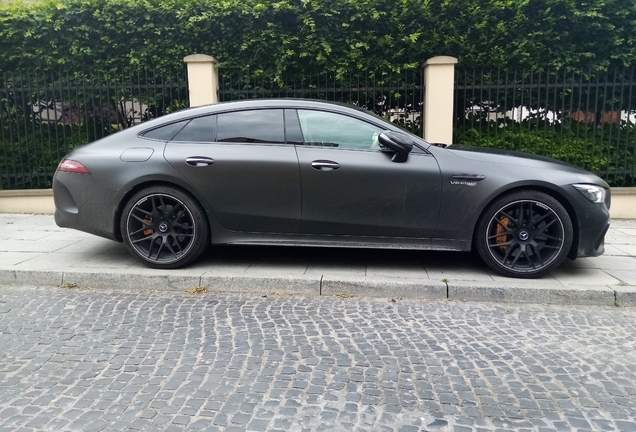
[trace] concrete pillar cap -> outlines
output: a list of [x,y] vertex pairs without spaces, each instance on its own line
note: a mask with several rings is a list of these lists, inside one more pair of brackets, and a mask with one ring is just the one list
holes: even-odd
[[187,56],[183,58],[183,61],[187,63],[197,63],[202,62],[200,63],[207,62],[215,63],[218,61],[213,57],[208,55],[202,54],[193,54]]
[[438,56],[431,58],[424,62],[423,65],[424,67],[430,65],[447,65],[456,64],[458,61],[458,59],[454,57],[450,56]]

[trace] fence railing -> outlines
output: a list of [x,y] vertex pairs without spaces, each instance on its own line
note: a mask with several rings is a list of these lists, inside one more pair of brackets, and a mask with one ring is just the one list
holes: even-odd
[[[557,158],[596,173],[614,186],[636,186],[636,72],[633,68],[613,71],[545,71],[461,69],[456,72],[454,126],[454,143],[518,150]],[[3,189],[50,188],[52,175],[59,160],[73,148],[141,122],[189,106],[185,70],[161,74],[148,70],[132,75],[119,72],[71,73],[31,72],[0,75],[0,180]],[[343,74],[325,73],[288,75],[270,79],[261,74],[220,70],[218,97],[222,101],[257,98],[309,98],[349,103],[371,111],[420,135],[422,131],[422,107],[425,91],[422,70],[409,70],[401,73],[358,71]]]
[[456,72],[454,131],[454,143],[517,150],[556,158],[596,173],[614,186],[636,186],[636,76],[633,68],[612,71],[578,71],[566,70],[544,71],[464,69]]
[[397,73],[374,71],[357,71],[339,75],[334,73],[319,73],[306,75],[290,74],[282,78],[271,79],[246,72],[237,72],[221,71],[219,82],[219,100],[224,101],[257,98],[307,98],[347,103],[366,109],[419,135],[422,129],[422,107],[424,92],[423,76],[420,70]]
[[30,189],[51,187],[52,175],[61,158],[74,147],[85,144],[136,124],[188,106],[188,96],[185,71],[176,71],[169,73],[158,73],[149,70],[133,74],[112,71],[107,73],[101,72],[70,73],[29,71],[0,75],[0,178],[2,189]]

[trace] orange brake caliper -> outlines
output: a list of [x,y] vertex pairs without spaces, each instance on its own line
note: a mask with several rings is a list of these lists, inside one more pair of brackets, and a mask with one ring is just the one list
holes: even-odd
[[[141,227],[144,228],[143,234],[146,236],[152,235],[154,231],[152,228],[148,227],[145,224]],[[153,220],[150,216],[146,215],[143,219],[151,223],[153,222]]]
[[[506,217],[501,218],[501,222],[496,225],[495,233],[497,234],[496,241],[497,244],[502,244],[507,242],[507,235],[503,235],[508,227],[509,223],[509,219]],[[502,253],[506,253],[508,246],[498,246]]]

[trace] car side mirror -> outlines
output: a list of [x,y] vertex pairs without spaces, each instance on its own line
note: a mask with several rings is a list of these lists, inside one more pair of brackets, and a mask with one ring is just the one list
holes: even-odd
[[383,131],[378,137],[378,141],[381,147],[382,148],[396,152],[395,153],[392,159],[393,162],[401,163],[406,162],[407,158],[413,147],[413,141],[405,134],[393,131]]

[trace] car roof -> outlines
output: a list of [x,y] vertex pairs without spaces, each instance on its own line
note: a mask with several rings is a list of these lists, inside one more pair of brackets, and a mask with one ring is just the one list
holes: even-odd
[[230,101],[190,108],[178,111],[170,115],[161,117],[151,122],[145,122],[149,126],[156,126],[160,123],[171,122],[186,118],[244,109],[285,108],[309,108],[326,110],[352,114],[365,117],[376,122],[379,120],[386,122],[381,117],[377,116],[362,108],[354,105],[344,103],[311,99],[283,98],[278,99],[251,99],[234,101]]
[[238,110],[247,109],[285,108],[294,109],[302,108],[322,110],[346,114],[366,120],[377,125],[381,125],[387,129],[407,133],[417,138],[423,144],[427,144],[419,137],[404,129],[361,107],[350,104],[340,102],[311,99],[287,98],[277,98],[275,99],[249,99],[234,101],[229,101],[185,109],[145,122],[132,128],[131,133],[142,134],[146,131],[158,127],[186,119],[202,116]]

